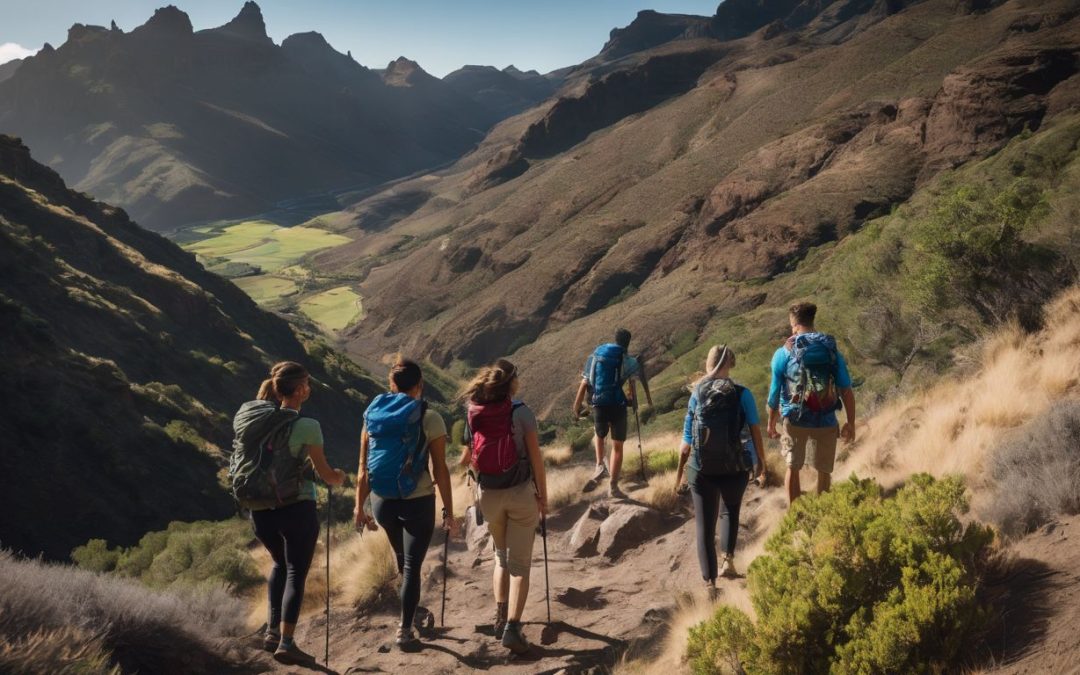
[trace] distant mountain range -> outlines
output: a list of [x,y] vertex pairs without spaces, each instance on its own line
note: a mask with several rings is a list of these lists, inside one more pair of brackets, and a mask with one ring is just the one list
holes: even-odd
[[380,74],[335,51],[319,33],[298,33],[277,45],[267,36],[261,10],[248,1],[233,20],[217,28],[195,31],[187,15],[172,5],[158,10],[146,23],[127,34],[113,27],[74,25],[59,49],[47,44],[37,55],[0,69],[0,131],[22,137],[37,154],[76,188],[126,209],[142,225],[163,231],[193,221],[233,217],[265,211],[280,201],[351,188],[362,188],[452,161],[476,145],[492,124],[547,97],[555,87],[547,78],[515,71],[464,69],[442,81],[427,74],[414,62],[399,58]]
[[231,416],[240,403],[253,398],[272,361],[291,359],[305,363],[317,381],[306,412],[322,421],[328,454],[338,466],[355,466],[363,405],[382,387],[310,337],[298,336],[283,319],[261,310],[231,283],[205,271],[191,256],[161,236],[138,227],[119,210],[68,189],[56,173],[32,160],[28,149],[12,137],[0,136],[0,352],[1,407],[0,432],[6,440],[1,456],[0,543],[4,548],[63,559],[73,547],[95,537],[127,546],[171,521],[227,517],[235,510],[222,485],[225,456],[231,446]]

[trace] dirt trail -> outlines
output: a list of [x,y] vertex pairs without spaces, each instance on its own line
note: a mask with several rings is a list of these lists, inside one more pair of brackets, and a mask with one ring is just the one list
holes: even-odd
[[[350,673],[385,672],[447,673],[474,670],[514,673],[572,673],[607,672],[626,654],[636,657],[657,653],[680,594],[704,595],[697,564],[691,507],[688,497],[675,513],[662,514],[660,532],[611,561],[602,556],[574,557],[569,542],[572,528],[589,507],[587,502],[574,503],[556,512],[548,520],[548,548],[552,623],[546,625],[543,554],[539,536],[535,546],[529,598],[524,617],[526,637],[534,644],[529,656],[512,659],[490,633],[494,605],[491,588],[492,552],[489,545],[471,551],[465,536],[451,540],[445,627],[438,627],[442,587],[441,566],[443,538],[437,531],[425,564],[421,606],[434,614],[431,627],[420,631],[420,651],[404,653],[391,645],[398,618],[392,605],[365,615],[344,607],[332,608],[330,668],[322,672]],[[745,502],[739,550],[752,548],[761,535],[759,512],[776,510],[783,499],[779,488],[749,488]],[[297,644],[321,657],[323,653],[325,619],[316,613],[300,623]],[[613,510],[624,504],[646,505],[639,500],[644,489],[628,489],[628,499],[600,501]],[[280,666],[261,654],[258,658],[274,673],[313,673],[310,668]],[[725,580],[720,598],[745,594],[745,579]]]

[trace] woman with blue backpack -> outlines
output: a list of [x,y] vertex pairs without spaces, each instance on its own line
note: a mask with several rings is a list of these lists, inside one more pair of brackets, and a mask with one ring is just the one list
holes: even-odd
[[[354,514],[357,528],[377,529],[376,524],[384,529],[394,551],[402,581],[400,589],[401,621],[395,640],[400,648],[407,649],[416,645],[413,623],[421,592],[421,569],[435,529],[435,484],[443,501],[442,525],[449,536],[456,532],[449,470],[445,461],[446,426],[440,415],[428,407],[423,398],[424,381],[418,363],[398,357],[389,374],[390,391],[374,398],[365,412],[361,441],[358,482]],[[373,516],[365,512],[364,503],[371,494]]]
[[[684,427],[678,482],[685,464],[695,512],[698,556],[701,572],[710,598],[715,597],[717,576],[729,578],[739,576],[734,563],[742,498],[749,482],[754,463],[747,452],[750,443],[744,443],[744,436],[748,434],[756,458],[759,484],[763,482],[764,468],[763,442],[756,403],[749,389],[735,383],[729,375],[736,362],[735,353],[726,345],[712,346],[708,354],[705,376],[692,385]],[[720,523],[720,546],[725,554],[722,563],[717,560],[716,531],[718,519]]]
[[519,384],[516,366],[501,358],[495,364],[482,368],[460,393],[467,404],[467,443],[463,461],[478,486],[479,506],[488,525],[495,551],[493,582],[496,605],[494,631],[503,646],[519,655],[529,650],[529,644],[522,633],[521,619],[528,594],[535,529],[547,510],[546,474],[539,445],[537,421],[533,413],[524,403],[514,400]]

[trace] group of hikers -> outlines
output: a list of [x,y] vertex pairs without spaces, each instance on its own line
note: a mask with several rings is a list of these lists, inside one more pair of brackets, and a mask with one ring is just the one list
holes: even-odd
[[[331,488],[344,484],[347,474],[327,464],[319,422],[299,414],[311,391],[309,374],[299,363],[285,362],[274,365],[254,401],[243,404],[234,419],[235,439],[230,471],[233,492],[242,507],[250,510],[254,532],[273,560],[268,582],[268,616],[262,644],[279,662],[300,663],[315,659],[298,648],[293,637],[319,530],[311,468]],[[436,527],[436,488],[442,501],[441,525],[449,537],[458,532],[447,452],[447,429],[443,418],[425,402],[423,372],[416,362],[399,357],[389,372],[389,391],[373,398],[363,416],[354,510],[357,531],[382,529],[390,541],[400,576],[400,622],[394,641],[403,650],[419,646],[413,628],[421,592],[421,569]],[[461,460],[476,491],[479,518],[487,521],[493,547],[494,636],[515,655],[530,650],[521,622],[528,591],[536,529],[547,515],[547,485],[535,414],[518,399],[520,383],[516,366],[501,358],[478,372],[459,393],[466,410],[465,443]],[[734,562],[740,506],[751,477],[762,486],[765,479],[764,445],[756,403],[751,392],[731,379],[737,356],[728,345],[715,345],[709,350],[704,373],[690,385],[676,483],[678,493],[692,495],[700,570],[711,598],[715,596],[717,578],[738,576]],[[789,308],[791,335],[772,358],[767,435],[779,439],[787,468],[786,484],[790,501],[802,494],[798,476],[812,441],[811,465],[818,471],[818,492],[828,490],[838,437],[854,440],[855,405],[846,364],[833,338],[814,329],[816,306],[803,302]],[[625,498],[619,484],[630,409],[637,413],[636,379],[653,405],[640,361],[629,354],[630,332],[619,328],[614,342],[601,345],[587,358],[573,406],[573,416],[583,416],[586,396],[594,419],[596,468],[582,490],[595,490],[606,477],[611,499]],[[605,438],[613,440],[610,467],[606,461]],[[718,560],[715,541],[718,522],[723,560]],[[847,420],[841,431],[835,413],[843,407]]]

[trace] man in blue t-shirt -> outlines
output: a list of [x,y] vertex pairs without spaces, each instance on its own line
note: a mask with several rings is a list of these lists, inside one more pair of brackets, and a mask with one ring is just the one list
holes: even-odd
[[[787,463],[786,483],[790,505],[801,493],[799,473],[805,462],[808,442],[813,442],[812,465],[817,472],[817,490],[819,494],[829,489],[835,458],[838,436],[849,442],[855,441],[855,403],[846,362],[837,349],[834,338],[814,330],[817,307],[811,303],[797,303],[790,308],[788,317],[793,335],[775,352],[771,365],[772,377],[768,400],[769,415],[767,433],[770,438],[780,438],[782,453]],[[846,420],[842,430],[838,426],[836,410],[845,409]],[[783,417],[782,431],[777,429],[777,422]]]
[[[594,443],[596,455],[596,469],[583,488],[583,492],[589,492],[597,488],[604,478],[610,476],[609,496],[622,499],[625,495],[618,486],[623,455],[623,446],[628,434],[628,406],[637,406],[635,379],[644,380],[640,362],[628,353],[631,334],[628,330],[621,328],[616,331],[614,344],[601,345],[586,361],[571,413],[575,419],[582,416],[582,407],[586,394],[590,393],[590,403],[594,419]],[[593,380],[605,377],[597,372],[601,368],[611,368],[596,363],[597,358],[609,358],[608,364],[619,364],[613,371],[618,374],[605,385],[610,391],[601,392],[597,389],[603,385]],[[612,455],[610,473],[605,460],[605,438],[610,434],[612,442]],[[643,386],[648,404],[652,406],[651,396],[647,387]]]

